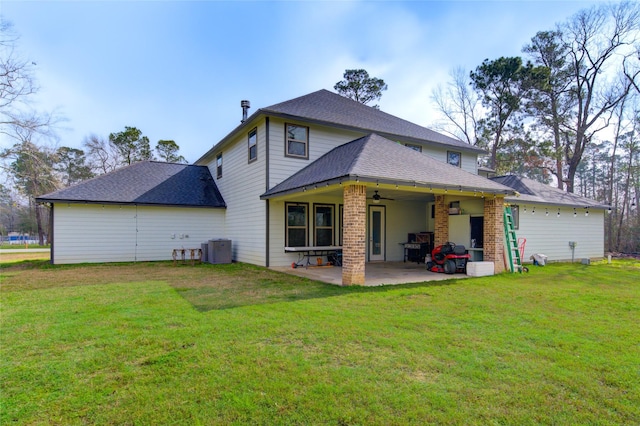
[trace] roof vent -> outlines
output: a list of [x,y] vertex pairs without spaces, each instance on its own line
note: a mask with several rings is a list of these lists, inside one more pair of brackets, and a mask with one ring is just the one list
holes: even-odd
[[241,123],[244,123],[247,119],[248,114],[248,110],[250,107],[250,101],[248,100],[241,100],[241,107],[243,112],[242,113],[242,118]]

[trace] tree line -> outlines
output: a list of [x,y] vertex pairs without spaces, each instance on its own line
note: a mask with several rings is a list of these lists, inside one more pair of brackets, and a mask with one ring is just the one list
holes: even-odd
[[612,206],[606,221],[606,250],[640,252],[640,222],[638,211],[640,192],[640,3],[624,2],[616,4],[604,4],[582,10],[554,28],[536,33],[522,50],[523,56],[486,59],[470,73],[459,67],[451,71],[448,83],[437,87],[432,94],[432,100],[443,118],[436,127],[468,143],[485,149],[489,154],[480,164],[501,174],[514,174],[531,178]]
[[[528,177],[612,206],[606,218],[606,251],[640,251],[640,142],[640,4],[632,2],[603,4],[582,10],[550,30],[538,31],[522,49],[523,56],[488,58],[470,72],[458,67],[450,72],[450,81],[433,91],[432,99],[443,119],[433,127],[489,152],[480,164],[500,174],[515,174]],[[0,152],[2,167],[22,196],[27,197],[31,217],[40,224],[33,199],[37,196],[134,162],[154,158],[149,139],[136,127],[128,127],[105,138],[92,135],[84,139],[82,149],[66,147],[51,149],[40,142],[55,139],[54,128],[62,119],[55,113],[38,112],[30,102],[38,88],[33,77],[34,65],[16,54],[16,37],[7,21],[0,21],[0,133],[12,137],[16,144]],[[380,99],[387,85],[382,79],[372,77],[363,69],[347,70],[334,88],[339,93],[364,104]],[[164,161],[185,162],[175,141],[160,140],[155,147],[155,156]],[[3,216],[15,204],[16,193],[2,185],[0,200]]]

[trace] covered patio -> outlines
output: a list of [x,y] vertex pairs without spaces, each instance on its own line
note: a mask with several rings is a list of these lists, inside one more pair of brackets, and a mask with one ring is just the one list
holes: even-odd
[[[362,285],[367,286],[373,286],[392,285],[431,281],[468,278],[467,274],[459,273],[449,275],[442,273],[436,273],[426,270],[425,264],[412,262],[371,262],[365,264],[365,279]],[[307,268],[303,267],[294,268],[288,267],[275,267],[269,268],[281,272],[327,283],[337,285],[343,285],[342,268],[330,266],[312,266]]]
[[[453,209],[457,215],[464,207],[468,216],[462,216],[470,226],[471,212],[482,225],[476,228],[482,243],[482,260],[493,262],[495,274],[503,271],[503,222],[504,196],[516,194],[512,189],[460,168],[437,160],[426,155],[416,155],[413,150],[376,134],[371,134],[337,147],[260,196],[268,201],[270,221],[269,240],[273,242],[270,261],[266,265],[281,266],[285,262],[290,266],[292,258],[281,257],[279,253],[285,247],[304,247],[341,246],[343,251],[342,268],[327,273],[319,280],[344,285],[375,285],[423,281],[428,277],[435,279],[446,279],[437,274],[427,272],[423,266],[417,270],[393,267],[400,258],[396,244],[406,243],[409,232],[425,230],[433,234],[433,247],[455,239],[470,247],[471,231],[450,222]],[[339,235],[328,244],[313,244],[318,238],[307,238],[309,231],[315,231],[314,215],[305,213],[316,205],[328,205],[330,210],[344,209],[338,216],[339,225],[337,232],[331,224],[331,236]],[[288,207],[303,209],[297,227],[303,229],[304,240],[291,244],[286,239],[288,222],[283,223],[281,218],[289,219]],[[390,266],[377,266],[380,261]]]

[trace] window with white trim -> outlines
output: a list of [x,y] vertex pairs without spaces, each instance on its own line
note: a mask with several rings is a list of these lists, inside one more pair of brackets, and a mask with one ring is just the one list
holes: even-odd
[[285,241],[287,247],[303,247],[308,246],[307,238],[308,232],[308,204],[304,203],[285,203],[286,219],[286,232]]
[[308,127],[291,124],[285,124],[285,155],[291,157],[303,158],[307,159],[309,150],[308,143],[309,129]]

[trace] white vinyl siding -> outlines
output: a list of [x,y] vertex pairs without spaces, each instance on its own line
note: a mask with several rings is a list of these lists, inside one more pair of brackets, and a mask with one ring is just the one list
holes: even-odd
[[526,212],[524,212],[525,203],[519,205],[519,228],[516,232],[517,237],[526,239],[525,251],[523,261],[530,262],[530,257],[534,254],[543,254],[553,261],[570,261],[572,254],[569,245],[570,240],[577,242],[574,258],[578,261],[583,258],[604,258],[604,211],[591,209],[588,217],[584,215],[584,209],[577,209],[577,214],[574,218],[573,208],[560,208],[560,217],[557,216],[558,206],[549,206],[549,215],[545,216],[545,206],[536,205],[536,215],[532,214],[532,205],[526,205]]
[[173,248],[199,248],[201,243],[219,236],[223,226],[224,209],[134,206],[94,205],[65,204],[59,203],[54,205],[54,237],[53,260],[54,264],[170,260]]
[[[270,138],[269,142],[270,154],[269,187],[272,187],[283,181],[301,169],[307,166],[332,149],[343,144],[365,135],[352,132],[341,131],[331,128],[311,125],[309,128],[308,159],[291,157],[285,156],[285,121],[273,118],[270,122]],[[306,124],[287,121],[287,123],[305,125]]]
[[453,147],[449,148],[434,148],[429,146],[424,148],[422,152],[425,155],[427,155],[443,163],[447,164],[447,152],[457,152],[461,153],[461,169],[471,173],[477,174],[477,155],[474,153],[465,152]]
[[[264,266],[266,261],[265,256],[265,227],[266,201],[261,200],[260,195],[266,191],[265,182],[266,134],[265,121],[261,120],[257,125],[257,160],[247,163],[247,132],[238,133],[235,139],[226,145],[222,151],[224,159],[224,177],[216,180],[216,184],[227,206],[225,217],[224,235],[219,237],[230,239],[232,243],[233,260]],[[215,157],[208,166],[212,173],[215,171]]]

